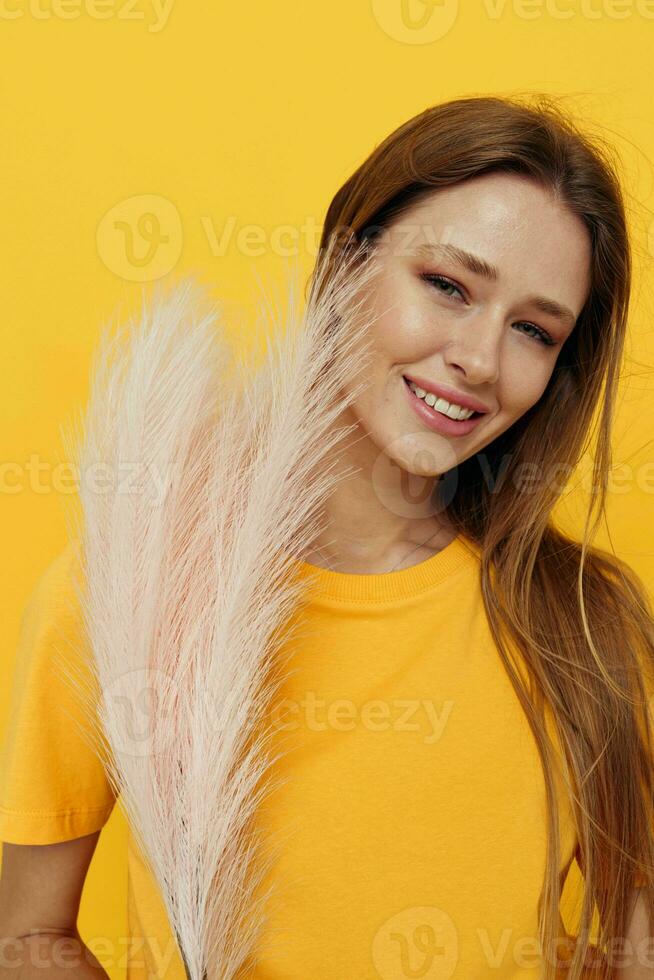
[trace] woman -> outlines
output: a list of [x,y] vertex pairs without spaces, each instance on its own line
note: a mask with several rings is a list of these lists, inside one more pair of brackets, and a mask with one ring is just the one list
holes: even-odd
[[[631,263],[623,200],[611,160],[553,106],[482,96],[432,106],[391,133],[338,191],[328,210],[320,248],[343,230],[379,254],[384,275],[367,297],[375,325],[367,388],[346,413],[356,427],[343,455],[358,468],[329,499],[330,530],[317,537],[300,567],[321,585],[307,610],[313,627],[273,708],[280,732],[294,747],[277,765],[286,781],[261,810],[261,827],[285,840],[271,873],[276,889],[252,976],[272,978],[453,977],[602,976],[636,980],[647,966],[634,953],[615,959],[615,939],[649,936],[644,895],[654,872],[650,730],[645,698],[654,655],[654,621],[643,586],[625,563],[587,543],[605,504],[612,419],[627,323]],[[61,775],[48,777],[37,808],[54,811],[21,833],[18,814],[36,809],[34,798],[5,790],[0,836],[17,844],[44,843],[98,831],[110,813],[103,775],[76,744],[75,770],[86,796],[71,825],[46,800],[61,798]],[[588,440],[594,413],[599,420],[593,482],[600,490],[579,545],[555,526],[552,511]],[[130,851],[132,933],[145,936],[149,966],[160,976],[183,976],[161,958],[165,919],[134,849]],[[562,887],[575,856],[583,869],[585,886],[574,955],[566,968],[556,961]],[[51,623],[67,583],[66,559],[47,577],[36,613]],[[50,743],[70,759],[70,738],[50,730]],[[595,902],[600,924],[596,956],[588,936]],[[31,761],[19,730],[10,741],[21,748],[21,769]],[[47,674],[30,671],[31,699]]]

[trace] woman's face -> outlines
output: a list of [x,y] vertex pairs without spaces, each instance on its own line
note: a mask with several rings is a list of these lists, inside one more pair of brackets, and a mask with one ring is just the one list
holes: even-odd
[[[590,241],[583,223],[536,183],[518,175],[494,173],[439,190],[385,229],[376,241],[380,275],[366,301],[373,315],[371,358],[365,368],[366,391],[352,403],[351,412],[377,448],[404,470],[420,476],[438,476],[483,449],[536,403],[544,391],[561,350],[587,298],[590,284]],[[473,424],[449,420],[411,392],[404,377],[423,379],[423,393],[428,385],[445,386],[454,392],[451,401],[458,404],[467,396],[487,409]]]

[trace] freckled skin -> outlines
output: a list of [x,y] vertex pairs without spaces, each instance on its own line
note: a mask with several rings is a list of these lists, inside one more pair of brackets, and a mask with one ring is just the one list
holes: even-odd
[[[331,527],[317,538],[307,560],[343,571],[378,572],[413,564],[445,546],[453,535],[444,515],[433,515],[429,490],[441,474],[483,449],[537,402],[547,385],[564,342],[574,327],[537,308],[528,298],[538,295],[566,306],[577,319],[590,289],[591,242],[583,222],[536,182],[517,174],[486,174],[435,192],[383,231],[377,241],[381,273],[366,297],[366,310],[374,316],[372,354],[363,373],[368,387],[339,419],[338,425],[356,423],[355,433],[340,456],[359,471],[338,487],[328,506]],[[411,409],[401,375],[414,374],[474,396],[491,409],[467,436],[446,436],[428,429]],[[419,243],[443,242],[460,247],[498,268],[499,277],[493,282],[447,258],[425,260],[410,253]],[[455,284],[437,286],[420,278],[422,273],[443,276]],[[538,331],[528,323],[544,330],[555,343],[546,347],[538,338]]]
[[[393,455],[397,464],[409,472],[438,475],[486,446],[537,402],[547,385],[563,343],[573,328],[523,301],[533,294],[549,297],[570,308],[577,317],[589,292],[590,241],[583,223],[536,183],[517,175],[489,174],[438,191],[384,232],[379,242],[382,265],[380,280],[368,303],[377,319],[374,326],[374,358],[365,374],[370,388],[353,404],[350,421],[356,419],[378,449]],[[451,438],[429,430],[419,422],[407,404],[401,374],[416,374],[478,397],[491,411],[468,436]],[[500,278],[493,283],[460,267],[450,259],[425,261],[408,254],[417,242],[446,242],[466,249],[499,268]],[[438,287],[420,279],[424,271],[454,280],[465,299],[449,286]],[[546,348],[536,338],[536,330],[516,324],[525,320],[546,330],[556,344]],[[428,471],[416,469],[415,458],[432,460]]]

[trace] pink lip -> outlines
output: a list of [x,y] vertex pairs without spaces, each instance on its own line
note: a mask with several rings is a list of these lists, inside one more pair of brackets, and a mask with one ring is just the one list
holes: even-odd
[[488,413],[489,409],[486,405],[470,396],[467,396],[447,386],[434,383],[415,375],[405,375],[405,377],[414,382],[417,386],[442,398],[449,402],[463,407],[470,410],[482,413]]
[[421,421],[430,429],[441,434],[459,436],[465,435],[473,430],[483,417],[482,415],[459,421],[453,420],[442,414],[431,409],[425,402],[412,392],[407,382],[403,378],[402,383],[411,407]]

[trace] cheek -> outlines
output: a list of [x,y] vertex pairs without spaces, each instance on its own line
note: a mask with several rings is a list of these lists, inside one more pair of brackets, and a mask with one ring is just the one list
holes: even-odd
[[529,409],[540,399],[547,386],[551,376],[554,364],[541,359],[541,363],[534,357],[514,358],[506,363],[504,371],[500,366],[501,378],[501,386],[498,396],[502,416],[514,419],[525,413]]
[[407,299],[397,311],[387,310],[380,318],[374,330],[375,351],[380,360],[385,360],[387,364],[412,364],[426,359],[438,351],[443,334],[433,316],[429,316],[426,310],[417,302],[410,303]]
[[390,310],[390,298],[385,306],[383,295],[377,305],[383,312],[371,326],[371,342],[369,358],[364,372],[368,388],[356,399],[355,408],[360,416],[375,416],[380,423],[380,413],[390,409],[396,412],[398,408],[398,393],[402,393],[398,385],[402,380],[402,374],[408,365],[417,363],[434,353],[434,328],[429,329],[425,317],[416,307],[406,303],[398,305],[397,310]]
[[375,298],[375,309],[376,319],[372,327],[376,352],[389,363],[410,363],[428,356],[438,347],[438,327],[434,317],[434,310],[426,304],[423,297],[416,293],[415,288],[399,288],[397,282],[394,289],[381,289]]

